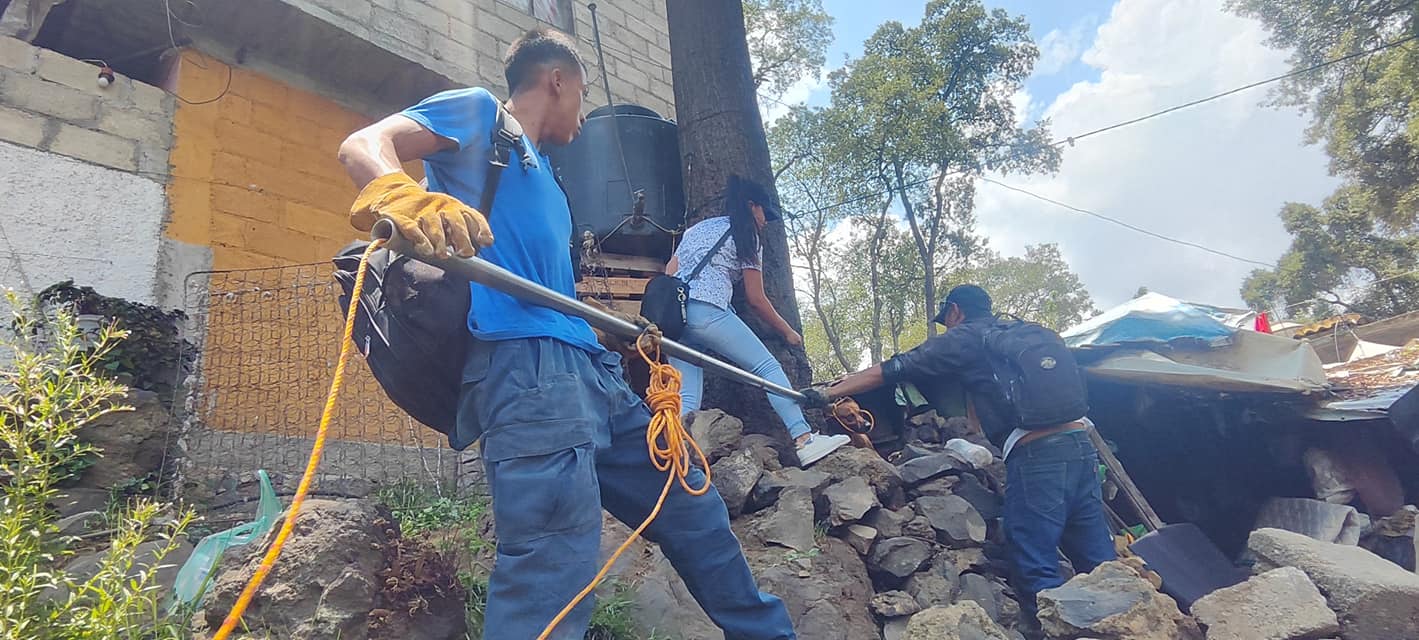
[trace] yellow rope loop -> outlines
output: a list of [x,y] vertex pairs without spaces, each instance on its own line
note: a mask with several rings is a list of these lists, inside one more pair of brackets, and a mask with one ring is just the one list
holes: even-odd
[[344,382],[345,371],[354,351],[353,335],[357,311],[364,285],[369,259],[373,252],[384,246],[385,240],[377,239],[369,244],[361,258],[353,285],[345,323],[339,356],[308,463],[277,536],[221,626],[213,636],[211,640],[225,640],[234,630],[258,589],[273,567],[292,531],[302,505],[306,498],[321,458],[329,425],[335,412]]
[[[613,553],[590,583],[567,604],[539,635],[537,640],[547,640],[555,629],[603,580],[617,560],[657,517],[674,483],[678,481],[683,489],[692,496],[702,496],[711,489],[710,467],[706,456],[684,427],[681,415],[681,374],[671,365],[661,362],[658,343],[647,352],[644,340],[637,340],[637,350],[650,368],[650,382],[647,389],[646,401],[653,414],[647,430],[646,439],[650,460],[657,470],[668,472],[665,483],[653,508],[645,519]],[[698,488],[690,487],[687,478],[692,468],[692,449],[700,461],[705,477],[704,484]]]

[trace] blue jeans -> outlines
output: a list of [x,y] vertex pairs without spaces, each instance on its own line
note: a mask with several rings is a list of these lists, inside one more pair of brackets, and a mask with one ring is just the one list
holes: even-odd
[[[633,528],[650,514],[666,476],[651,465],[644,437],[651,413],[623,381],[620,355],[607,352],[594,354],[553,339],[522,339],[494,342],[473,342],[465,365],[456,436],[461,440],[480,437],[498,539],[485,616],[484,639],[532,639],[598,572],[603,509]],[[675,484],[656,520],[645,530],[645,538],[659,545],[701,607],[730,640],[794,640],[789,614],[780,599],[760,592],[730,526],[726,507],[715,489],[695,498]],[[589,598],[572,611],[551,637],[558,640],[582,639],[595,606]],[[697,468],[688,477],[691,486],[701,486],[706,478]]]
[[1098,455],[1086,432],[1079,431],[1051,435],[1015,448],[1007,459],[1007,482],[1004,505],[1004,528],[1014,562],[1022,610],[1032,618],[1036,610],[1036,596],[1042,590],[1060,586],[1064,582],[1059,572],[1058,548],[1063,550],[1078,573],[1090,572],[1101,563],[1116,559],[1111,532],[1105,517],[1098,473]]
[[[785,387],[791,385],[781,365],[752,330],[733,312],[702,301],[690,300],[686,308],[687,322],[681,342],[695,349],[715,352],[746,371]],[[672,357],[669,362],[682,374],[682,405],[685,412],[700,409],[703,392],[703,372],[699,367]],[[766,396],[771,406],[786,426],[792,439],[796,439],[812,430],[797,403],[769,392]]]

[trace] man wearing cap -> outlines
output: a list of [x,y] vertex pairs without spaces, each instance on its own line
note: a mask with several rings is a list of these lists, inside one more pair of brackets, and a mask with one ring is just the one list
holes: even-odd
[[1116,557],[1097,479],[1098,457],[1087,433],[1087,418],[1029,430],[1008,427],[1006,398],[995,378],[985,346],[985,334],[997,324],[989,294],[978,285],[964,284],[951,289],[933,321],[949,329],[911,350],[846,377],[824,389],[807,389],[812,401],[822,402],[901,382],[939,383],[944,377],[958,382],[966,393],[988,439],[1003,450],[1008,470],[1003,522],[1016,572],[1016,584],[1025,621],[1035,624],[1036,595],[1042,590],[1063,585],[1058,565],[1057,549],[1063,549],[1080,574]]

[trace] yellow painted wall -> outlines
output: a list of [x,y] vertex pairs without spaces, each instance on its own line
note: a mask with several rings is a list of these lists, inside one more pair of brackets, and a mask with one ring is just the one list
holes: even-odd
[[[356,192],[335,156],[339,143],[351,132],[372,121],[329,100],[239,67],[230,67],[196,52],[186,51],[176,80],[181,95],[197,97],[223,95],[209,104],[179,103],[175,118],[175,141],[172,153],[173,177],[169,190],[172,213],[166,234],[175,240],[212,247],[213,269],[222,270],[323,261],[358,235],[347,223],[347,209]],[[230,72],[230,87],[222,93]]]
[[[193,50],[184,51],[176,82],[179,94],[198,103],[208,96],[222,96],[206,104],[179,103],[175,115],[171,181],[168,188],[170,216],[164,232],[172,240],[210,248],[214,271],[210,287],[221,295],[205,300],[206,319],[202,418],[214,429],[312,437],[334,368],[342,325],[329,276],[329,258],[360,234],[348,224],[347,210],[357,193],[335,156],[341,140],[372,120],[329,100],[243,68],[229,66]],[[434,432],[411,423],[380,391],[357,356],[343,402],[330,434],[332,438],[404,444],[435,442]],[[409,166],[412,175],[422,177],[418,166]]]

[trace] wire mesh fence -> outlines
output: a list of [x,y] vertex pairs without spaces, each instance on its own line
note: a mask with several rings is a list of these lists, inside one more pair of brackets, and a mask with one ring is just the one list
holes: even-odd
[[[188,336],[196,350],[192,371],[183,386],[181,402],[174,402],[179,432],[177,445],[179,489],[211,496],[251,478],[261,468],[292,486],[306,466],[340,351],[343,316],[330,264],[309,264],[258,269],[196,273],[186,278],[184,299]],[[315,490],[317,494],[364,494],[375,484],[422,482],[476,489],[481,466],[472,456],[450,450],[441,435],[413,420],[386,397],[358,353],[348,366],[343,391],[335,408]]]

